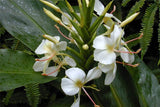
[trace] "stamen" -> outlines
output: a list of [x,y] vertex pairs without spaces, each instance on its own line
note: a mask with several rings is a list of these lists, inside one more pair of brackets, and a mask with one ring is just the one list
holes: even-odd
[[113,9],[110,13],[110,14],[114,14],[112,13],[116,11],[116,6],[114,5]]
[[35,61],[46,61],[51,59],[57,54],[52,54],[49,58],[45,59],[40,60],[42,59],[35,59]]
[[65,38],[71,41],[73,40],[62,33],[57,25],[55,25],[56,28],[61,35]]
[[117,63],[130,66],[132,67],[136,67],[140,65],[138,63],[133,65],[131,64],[118,61],[115,62]]
[[130,40],[124,43],[126,43],[126,44],[134,41],[142,38],[143,34],[142,32],[141,35],[138,37]]
[[100,107],[97,105],[96,104],[87,92],[84,88],[83,86],[82,88],[83,90],[88,97],[94,105],[94,107]]
[[59,64],[59,65],[56,69],[55,71],[54,69],[54,71],[47,74],[45,74],[43,75],[48,76],[58,71],[63,64]]
[[114,49],[115,52],[122,53],[129,53],[133,54],[133,53],[137,54],[142,50],[140,49],[139,49],[135,52],[123,51],[116,50]]

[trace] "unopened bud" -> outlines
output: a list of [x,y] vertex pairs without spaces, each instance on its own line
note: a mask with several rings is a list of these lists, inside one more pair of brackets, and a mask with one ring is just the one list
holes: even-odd
[[139,14],[139,12],[137,13],[135,13],[129,17],[120,24],[120,27],[123,27],[134,20]]
[[66,4],[69,9],[71,13],[75,11],[74,10],[70,4],[67,0],[65,0]]
[[45,35],[47,34],[43,35],[44,38],[56,44],[57,43],[59,42],[57,39],[49,35]]
[[85,50],[88,50],[89,48],[90,47],[86,44],[85,44],[81,47]]
[[61,20],[50,11],[44,8],[43,7],[44,12],[52,19],[56,22],[59,23],[61,23]]
[[60,12],[61,12],[60,8],[49,2],[48,1],[40,0],[41,2],[55,10],[55,11]]

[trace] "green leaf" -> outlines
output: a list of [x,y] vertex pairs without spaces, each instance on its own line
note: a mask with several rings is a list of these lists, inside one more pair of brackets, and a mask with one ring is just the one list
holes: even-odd
[[129,12],[127,16],[128,17],[135,13],[139,11],[142,6],[144,5],[145,1],[146,0],[141,0],[137,2],[136,2],[134,6],[133,5]]
[[31,56],[25,53],[20,51],[16,51],[4,49],[1,49],[0,52],[0,61],[1,59],[0,68],[0,91],[5,91],[9,90],[23,86],[28,85],[26,84],[37,83],[45,83],[53,80],[57,78],[51,77],[46,77],[41,75],[41,73],[38,73],[33,70],[32,67],[35,61],[34,62],[34,57]]
[[124,6],[128,5],[126,4],[132,0],[123,0],[122,2],[122,6],[126,7]]
[[[158,36],[159,48],[159,52],[160,50],[160,24],[159,22],[158,29]],[[159,19],[158,19],[160,23],[160,10],[159,12]],[[159,7],[160,9],[160,4]]]
[[[54,26],[56,23],[47,16],[43,11],[43,9],[44,5],[38,0],[0,0],[0,22],[7,31],[13,36],[19,40],[29,48],[32,50],[35,50],[36,48],[40,43],[42,39],[42,35],[45,34],[49,34],[54,36],[59,35],[58,31],[57,30]],[[53,11],[53,12],[55,15],[57,14]],[[45,7],[47,8],[46,5]]]
[[140,58],[136,57],[136,63],[137,63],[141,64],[136,68],[131,67],[127,67],[127,68],[130,73],[132,77],[132,79],[134,83],[138,94],[139,100],[141,107],[159,107],[160,103],[159,101],[160,97],[160,86],[157,79],[150,69],[145,65],[145,64]]
[[30,106],[34,107],[38,107],[37,106],[39,102],[40,96],[39,88],[39,84],[37,83],[31,83],[33,84],[29,84],[25,86],[26,95],[28,99]]
[[146,9],[145,14],[142,20],[142,28],[143,26],[142,31],[144,36],[143,37],[140,41],[141,49],[142,47],[142,53],[141,51],[142,59],[143,57],[147,51],[149,45],[151,40],[153,31],[153,27],[154,23],[155,15],[157,8],[158,8],[156,4],[152,4]]

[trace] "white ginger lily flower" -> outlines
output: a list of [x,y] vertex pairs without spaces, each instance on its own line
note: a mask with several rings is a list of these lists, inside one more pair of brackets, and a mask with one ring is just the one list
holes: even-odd
[[83,87],[84,85],[85,84],[90,81],[94,79],[96,79],[100,77],[102,73],[100,69],[95,67],[96,68],[94,68],[90,70],[89,71],[87,75],[87,77],[84,71],[79,68],[71,68],[67,70],[66,71],[65,73],[68,78],[62,78],[61,85],[61,87],[65,94],[68,95],[72,96],[76,94],[78,94],[78,98],[76,100],[72,105],[71,107],[79,107],[80,102],[80,98],[81,88],[84,89]]
[[[95,4],[94,9],[97,13],[99,15],[101,15],[105,7],[104,6],[99,0],[95,0]],[[121,21],[117,18],[114,16],[112,15],[114,14],[107,13],[106,12],[105,17],[112,18],[113,18],[119,23],[121,23]]]
[[34,63],[33,67],[34,71],[39,72],[39,71],[43,71],[43,73],[50,72],[50,71],[54,71],[55,69],[55,67],[48,67],[49,65],[49,63],[52,59],[53,61],[58,58],[55,56],[59,54],[59,51],[63,51],[66,50],[67,45],[68,44],[64,41],[59,42],[60,38],[59,36],[54,36],[56,37],[50,37],[56,42],[54,43],[48,40],[42,40],[41,44],[38,47],[35,51],[36,54],[45,54],[45,56],[39,59],[36,59],[38,60]]
[[102,71],[102,72],[106,73],[105,81],[104,84],[106,85],[110,85],[114,79],[116,75],[116,73],[117,67],[116,62],[112,62],[114,63],[106,65],[99,63],[98,62],[98,66]]
[[97,61],[98,61],[103,64],[111,64],[116,60],[116,56],[115,49],[117,49],[119,46],[122,35],[123,37],[123,32],[121,28],[119,27],[117,26],[119,25],[115,25],[114,28],[113,32],[112,32],[110,37],[107,37],[103,35],[98,36],[94,39],[93,44],[94,49],[95,47],[94,54],[94,60]]

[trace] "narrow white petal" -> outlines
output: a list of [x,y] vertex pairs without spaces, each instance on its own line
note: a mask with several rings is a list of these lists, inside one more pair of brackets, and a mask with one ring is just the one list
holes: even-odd
[[74,67],[76,66],[76,62],[71,58],[67,56],[64,58],[64,64]]
[[92,68],[94,69],[89,70],[89,71],[86,77],[85,81],[86,83],[94,79],[96,79],[100,77],[102,73],[100,69],[97,67]]
[[104,9],[104,7],[103,5],[99,0],[95,0],[95,3],[94,10],[98,13],[96,14],[101,15]]
[[72,107],[79,107],[80,105],[80,94],[79,92],[78,97],[71,106]]
[[102,70],[102,72],[106,73],[112,71],[113,71],[113,70],[115,66],[115,64],[114,63],[105,65],[105,64],[98,63],[98,67]]
[[[134,62],[134,54],[126,53],[122,53],[124,52],[120,53],[121,58],[127,63],[131,63]],[[121,50],[119,51],[129,52],[127,48],[123,47],[119,49]]]
[[[47,62],[49,61],[36,61],[33,66],[34,71],[37,71],[35,72],[39,71],[43,71],[44,67],[46,67],[47,68],[49,63]],[[42,60],[46,59],[46,57],[42,57],[42,58],[39,59]]]
[[117,18],[114,16],[112,16],[115,20],[116,21],[119,23],[121,23],[121,21]]
[[105,85],[110,85],[114,79],[116,75],[116,72],[117,68],[116,63],[114,63],[114,67],[113,71],[109,71],[106,75],[105,80]]
[[57,40],[59,42],[60,41],[60,37],[58,36],[54,36],[53,38]]
[[61,85],[61,87],[65,94],[68,95],[72,96],[78,93],[80,89],[78,88],[80,87],[76,87],[75,82],[70,79],[66,78],[62,78]]
[[71,68],[67,70],[65,71],[67,72],[65,72],[68,77],[72,80],[76,82],[79,81],[81,81],[83,83],[85,79],[86,75],[84,71],[79,68]]
[[123,36],[123,32],[122,28],[117,25],[116,26],[115,24],[114,29],[111,33],[111,37],[114,43],[118,42],[120,39],[121,41],[121,39]]
[[54,71],[57,69],[57,66],[52,66],[54,67],[48,67],[46,70],[46,74],[48,74],[52,72],[54,72],[55,73],[53,73],[47,76],[51,76],[56,77],[58,74],[58,70],[55,72]]
[[113,14],[106,13],[105,16],[106,17],[111,17],[109,18],[113,17]]
[[[62,22],[67,25],[70,25],[70,22],[67,17],[62,14],[61,19],[62,17]],[[70,19],[71,17],[68,13],[65,13]]]
[[102,35],[99,36],[98,36],[94,39],[93,43],[93,47],[97,49],[106,49],[106,44],[107,46],[109,41],[110,43],[110,38],[106,37]]
[[94,51],[94,60],[97,61],[98,61],[103,64],[112,64],[116,59],[116,54],[114,52],[105,50],[98,50],[98,49]]
[[62,41],[58,43],[57,43],[56,47],[58,51],[62,51],[66,50],[67,46],[67,42],[63,41]]
[[45,47],[45,44],[46,40],[42,40],[41,44],[39,45],[35,51],[36,54],[43,54],[47,53],[47,49],[46,51],[44,47]]

